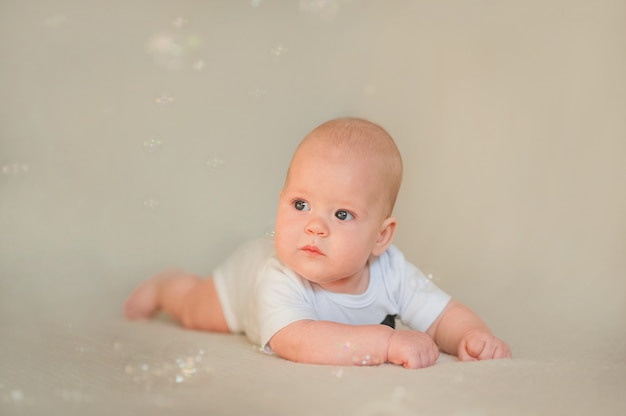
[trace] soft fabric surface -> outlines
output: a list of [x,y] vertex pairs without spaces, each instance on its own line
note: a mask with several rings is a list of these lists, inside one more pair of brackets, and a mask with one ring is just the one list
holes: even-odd
[[626,412],[625,390],[626,356],[623,348],[600,346],[592,356],[569,356],[566,351],[561,358],[550,359],[540,354],[523,354],[523,346],[517,345],[517,359],[460,364],[454,357],[443,355],[434,367],[418,370],[408,370],[392,365],[372,367],[340,367],[297,364],[260,352],[242,336],[210,334],[188,331],[166,320],[137,323],[127,322],[121,318],[75,322],[43,322],[39,324],[17,325],[5,322],[1,328],[0,407],[2,415],[42,414],[69,415],[99,414],[134,415],[156,414],[255,415],[468,415],[620,415]]

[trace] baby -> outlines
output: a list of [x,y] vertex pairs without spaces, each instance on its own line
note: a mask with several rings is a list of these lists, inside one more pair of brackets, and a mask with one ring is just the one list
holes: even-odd
[[[188,328],[217,332],[245,333],[252,342],[291,361],[335,365],[374,365],[391,362],[409,368],[429,367],[436,362],[440,351],[455,355],[463,361],[512,357],[509,346],[493,335],[487,326],[476,314],[434,285],[391,244],[398,222],[391,214],[403,175],[401,156],[392,138],[382,127],[362,119],[342,118],[323,123],[305,137],[294,154],[279,199],[274,236],[252,241],[236,251],[207,279],[177,270],[165,272],[150,279],[137,288],[126,302],[125,312],[128,319],[145,319],[162,308]],[[410,330],[394,330],[395,315],[399,318]]]

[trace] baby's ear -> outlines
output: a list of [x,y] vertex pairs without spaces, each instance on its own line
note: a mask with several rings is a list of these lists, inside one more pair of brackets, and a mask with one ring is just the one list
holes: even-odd
[[372,253],[374,256],[378,256],[382,254],[388,247],[391,243],[393,239],[395,233],[397,222],[396,217],[388,217],[382,224]]

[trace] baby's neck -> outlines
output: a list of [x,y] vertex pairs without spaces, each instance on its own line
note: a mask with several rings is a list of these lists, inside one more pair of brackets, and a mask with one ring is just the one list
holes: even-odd
[[326,282],[322,284],[317,284],[324,290],[335,293],[358,295],[365,293],[369,287],[370,277],[370,267],[369,262],[355,275],[331,282]]

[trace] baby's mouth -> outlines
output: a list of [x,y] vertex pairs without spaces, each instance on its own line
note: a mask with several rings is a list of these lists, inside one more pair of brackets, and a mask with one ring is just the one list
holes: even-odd
[[324,254],[317,246],[311,245],[305,245],[300,249],[306,253],[313,255],[319,255],[323,256]]

